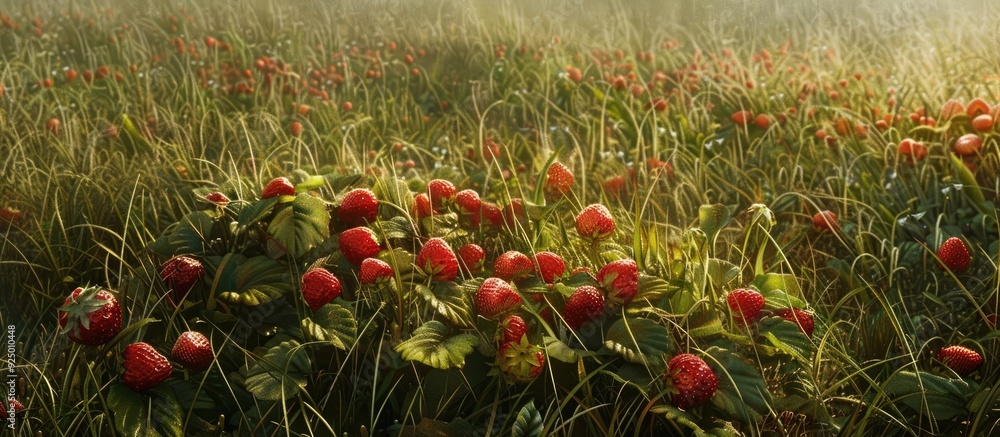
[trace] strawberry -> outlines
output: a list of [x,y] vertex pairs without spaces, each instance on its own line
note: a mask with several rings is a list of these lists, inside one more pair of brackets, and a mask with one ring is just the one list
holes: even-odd
[[475,191],[471,189],[467,189],[459,192],[455,195],[455,204],[458,208],[461,215],[475,215],[480,211],[481,201],[479,194]]
[[637,293],[638,285],[638,269],[636,261],[629,259],[621,259],[607,264],[598,271],[597,279],[608,292],[608,296],[612,301],[619,302],[625,305],[631,302]]
[[546,199],[553,201],[559,200],[571,191],[575,181],[573,175],[567,166],[557,161],[548,168],[544,182],[543,189]]
[[59,308],[59,323],[63,333],[67,333],[70,339],[79,344],[94,346],[105,344],[118,335],[122,328],[122,310],[116,298],[110,292],[96,287],[76,288],[65,300],[63,306]]
[[7,398],[8,400],[3,403],[0,409],[0,420],[7,422],[12,415],[16,416],[17,414],[25,409],[24,405],[16,399],[11,399]]
[[510,342],[519,342],[523,336],[527,335],[528,328],[526,323],[523,318],[517,315],[512,314],[505,317],[499,325],[503,328],[501,338],[503,343]]
[[456,194],[456,188],[451,182],[443,179],[434,179],[427,184],[428,191],[431,203],[434,209],[442,209],[444,208],[453,201]]
[[136,392],[141,392],[158,385],[169,377],[173,369],[168,359],[149,344],[144,342],[138,342],[127,345],[123,352],[123,366],[125,370],[121,380],[127,387]]
[[261,197],[262,199],[266,199],[279,196],[290,196],[295,195],[295,188],[287,177],[278,177],[269,182],[262,192]]
[[577,288],[566,301],[562,314],[568,326],[575,331],[584,325],[597,319],[603,314],[605,303],[605,299],[603,295],[596,287],[585,285]]
[[588,206],[577,215],[575,222],[575,226],[578,233],[581,237],[587,240],[599,241],[607,238],[615,231],[615,224],[610,212],[604,205],[598,204],[593,204]]
[[970,133],[962,136],[957,139],[953,145],[953,149],[956,154],[962,156],[971,156],[977,154],[982,146],[983,142],[982,138],[975,134]]
[[496,258],[493,268],[493,275],[507,281],[511,281],[522,278],[531,274],[534,268],[532,261],[523,253],[516,251],[507,251]]
[[832,230],[839,229],[839,225],[837,221],[837,216],[834,212],[826,210],[816,213],[813,217],[813,227],[820,230]]
[[515,291],[510,283],[500,278],[492,277],[485,280],[476,293],[474,299],[477,313],[482,316],[494,321],[501,315],[519,306],[522,302],[520,295]]
[[359,271],[359,280],[362,285],[388,282],[393,276],[393,270],[389,264],[377,258],[366,258],[361,263]]
[[535,267],[538,274],[544,282],[551,284],[558,278],[562,277],[566,269],[566,265],[564,260],[559,255],[552,252],[544,251],[535,254]]
[[531,381],[540,375],[545,366],[546,360],[544,352],[541,347],[528,343],[525,337],[518,341],[505,342],[499,349],[497,355],[497,364],[502,372],[510,381],[524,383]]
[[971,262],[971,256],[969,251],[963,240],[957,237],[951,237],[944,241],[937,251],[937,255],[939,259],[938,266],[943,269],[946,268],[956,273],[960,273],[968,268]]
[[976,98],[969,103],[966,107],[966,113],[970,119],[974,119],[976,117],[981,114],[990,114],[990,107],[988,103],[981,98]]
[[221,192],[213,192],[205,196],[206,200],[216,205],[221,206],[226,206],[230,203],[230,199]]
[[289,128],[290,134],[295,137],[299,137],[303,131],[303,126],[301,122],[295,121],[289,124]]
[[495,204],[483,202],[481,205],[480,220],[474,220],[473,223],[475,224],[482,219],[486,219],[487,223],[494,229],[498,230],[503,229],[504,221],[503,213],[499,206]]
[[726,297],[728,305],[733,315],[735,321],[742,326],[755,320],[759,315],[765,304],[765,299],[759,292],[749,289],[734,289]]
[[747,125],[750,121],[754,119],[754,117],[751,112],[744,110],[742,111],[738,111],[733,113],[730,117],[734,124],[743,125]]
[[340,221],[348,226],[362,226],[375,221],[378,214],[379,203],[375,195],[370,189],[364,188],[356,188],[345,195],[338,210],[338,217]]
[[502,219],[505,226],[510,229],[514,229],[518,225],[525,227],[528,223],[528,217],[524,209],[523,200],[518,198],[511,200],[504,208],[502,212]]
[[209,368],[214,359],[214,353],[209,340],[206,336],[199,332],[193,331],[188,331],[181,334],[176,341],[171,351],[171,355],[174,360],[182,365],[187,369],[196,372],[200,372]]
[[175,256],[166,262],[161,271],[161,278],[169,289],[173,289],[173,301],[180,302],[190,291],[200,279],[204,277],[205,271],[201,263],[196,259],[186,256]]
[[301,290],[305,301],[312,310],[316,311],[324,305],[337,298],[341,293],[341,284],[338,278],[326,269],[322,268],[313,268],[306,272],[301,279]]
[[813,333],[814,325],[814,320],[812,314],[797,308],[789,308],[777,311],[776,315],[794,323],[798,326],[807,337],[811,338]]
[[458,255],[459,261],[464,270],[471,274],[477,274],[483,271],[485,254],[484,249],[480,246],[472,243],[468,243],[459,248]]
[[966,347],[956,345],[944,348],[938,352],[937,359],[942,362],[960,376],[965,376],[977,370],[983,363],[983,359],[980,354]]
[[708,402],[718,387],[718,380],[716,375],[703,359],[693,354],[685,353],[673,357],[668,363],[668,374],[674,393],[671,398],[671,405],[686,410],[700,406]]
[[376,235],[370,228],[364,227],[356,227],[344,231],[340,234],[339,241],[339,247],[344,257],[355,266],[359,266],[364,259],[372,257],[378,254],[381,250],[380,244]]
[[419,193],[414,198],[414,215],[418,220],[426,217],[430,217],[438,212],[433,209],[430,199],[426,193]]
[[457,276],[458,268],[458,261],[454,252],[448,243],[444,240],[440,238],[431,238],[425,243],[416,257],[415,264],[427,274],[432,276],[435,281],[449,281],[453,279]]
[[21,219],[24,213],[20,210],[9,206],[5,206],[2,208],[0,208],[0,221],[4,222],[13,223]]

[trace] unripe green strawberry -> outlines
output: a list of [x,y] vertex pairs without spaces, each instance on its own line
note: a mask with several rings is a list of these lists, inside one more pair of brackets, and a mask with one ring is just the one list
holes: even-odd
[[597,320],[603,314],[605,307],[604,295],[595,287],[586,285],[577,288],[566,301],[562,314],[568,326],[575,331],[587,323]]
[[287,177],[278,177],[269,182],[262,192],[261,197],[262,199],[266,199],[279,196],[291,196],[295,195],[295,188]]
[[214,359],[214,354],[210,342],[206,336],[199,332],[193,331],[187,331],[180,335],[171,351],[171,355],[174,360],[183,365],[187,369],[196,372],[204,371],[209,368]]
[[474,299],[477,313],[486,318],[492,320],[496,320],[502,315],[522,304],[522,300],[519,294],[515,291],[510,283],[500,278],[492,277],[485,280],[476,293]]
[[127,387],[136,392],[141,392],[156,386],[161,383],[169,377],[173,369],[168,359],[160,353],[150,344],[143,342],[139,342],[128,345],[123,352],[123,366],[125,370],[121,380]]
[[446,241],[440,238],[431,238],[422,246],[420,251],[417,255],[415,262],[416,266],[424,271],[427,275],[432,276],[435,281],[449,281],[455,278],[458,272],[458,260],[454,252]]
[[313,268],[306,272],[301,279],[301,290],[305,301],[310,308],[315,311],[338,297],[341,293],[341,284],[338,278],[326,269],[322,268]]
[[668,376],[674,392],[670,402],[674,406],[686,410],[700,406],[708,402],[718,388],[718,380],[714,372],[702,358],[685,352],[674,357],[668,362]]
[[575,226],[579,235],[586,240],[595,241],[603,240],[611,236],[615,229],[615,224],[610,212],[604,205],[598,204],[593,204],[586,207],[575,219]]
[[80,344],[92,346],[102,345],[110,341],[119,334],[122,328],[122,310],[117,300],[111,293],[98,287],[76,288],[65,300],[63,306],[59,308],[59,323],[62,330],[73,341]]
[[954,345],[941,349],[937,355],[937,359],[953,370],[960,376],[966,376],[981,367],[984,361],[981,355],[977,352],[962,346]]

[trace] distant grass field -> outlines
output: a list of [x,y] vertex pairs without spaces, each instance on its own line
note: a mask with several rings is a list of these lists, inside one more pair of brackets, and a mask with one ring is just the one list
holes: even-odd
[[[986,1],[795,2],[715,0],[702,2],[476,1],[281,2],[242,0],[213,2],[0,3],[0,326],[13,326],[14,397],[27,409],[15,416],[17,433],[51,435],[703,435],[992,435],[1000,432],[998,225],[1000,80],[1000,6]],[[97,347],[75,344],[59,325],[60,309],[77,287],[108,289],[121,305],[122,332]],[[148,342],[172,364],[166,380],[140,394],[120,381],[135,361],[122,357],[127,344]],[[683,385],[670,359],[685,352],[703,359],[718,382],[709,399],[695,406],[681,404]],[[372,230],[379,258],[392,268],[388,280],[365,284],[363,267],[351,261],[358,240],[339,236],[360,223]],[[199,331],[211,340],[212,365],[197,371],[171,352],[179,333]],[[340,279],[336,298],[313,310],[303,298],[305,272],[322,267]],[[493,276],[509,284],[519,304],[495,316],[483,306],[484,281]],[[448,278],[420,250],[437,237],[459,254],[457,276]],[[592,203],[607,206],[615,229],[609,236],[586,233],[578,215]],[[577,327],[573,293],[591,285],[603,296],[598,313]],[[203,269],[187,291],[164,272],[182,255]],[[368,188],[378,200],[376,217],[358,221],[346,194]],[[742,321],[735,289],[753,289],[764,301],[761,314]],[[629,293],[604,268],[621,260],[634,260],[636,279]],[[526,339],[508,347],[502,315],[524,319]],[[549,281],[535,257],[551,251],[566,267]],[[295,193],[262,199],[265,187],[278,177],[288,177]],[[476,194],[473,207],[440,190],[444,182]],[[461,246],[481,246],[483,270],[466,265]],[[507,275],[510,250],[526,255],[527,270]],[[572,176],[565,191],[554,173],[563,167]],[[811,331],[791,312],[810,316]],[[948,345],[968,348],[954,358]]]

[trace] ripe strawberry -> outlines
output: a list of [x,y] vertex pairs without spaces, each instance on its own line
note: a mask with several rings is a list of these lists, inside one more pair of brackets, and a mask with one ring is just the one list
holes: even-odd
[[510,229],[514,229],[518,224],[522,227],[526,227],[528,223],[528,217],[524,209],[523,200],[518,198],[514,198],[504,208],[502,212],[502,219],[505,226]]
[[575,226],[578,233],[583,239],[598,241],[608,238],[615,231],[615,224],[610,212],[604,205],[598,204],[593,204],[588,206],[578,214],[575,220]]
[[430,199],[426,193],[419,193],[414,198],[414,215],[418,220],[427,217],[429,217],[437,213],[432,207]]
[[301,290],[305,301],[312,310],[316,311],[324,305],[339,297],[341,293],[341,284],[338,278],[326,269],[322,268],[313,268],[306,272],[301,279]]
[[502,372],[513,382],[527,383],[531,381],[540,375],[545,366],[546,360],[545,354],[541,347],[528,343],[526,337],[518,341],[505,342],[499,349],[497,355],[497,364]]
[[280,196],[290,196],[295,195],[295,188],[287,177],[278,177],[269,182],[262,192],[261,198],[264,199]]
[[379,205],[378,200],[373,192],[366,188],[356,188],[347,193],[343,199],[338,210],[338,217],[340,221],[348,226],[362,226],[375,221],[377,217]]
[[56,118],[52,118],[47,121],[46,125],[46,129],[50,132],[55,135],[59,135],[60,125],[60,120]]
[[747,125],[750,121],[754,119],[754,116],[748,111],[739,111],[735,112],[731,115],[731,119],[735,124],[742,125]]
[[122,328],[122,310],[116,298],[110,292],[96,287],[76,288],[65,300],[63,306],[59,308],[59,323],[63,333],[67,333],[70,339],[79,344],[94,346],[105,344],[118,335]]
[[136,392],[141,392],[158,385],[169,377],[173,369],[169,360],[151,345],[144,342],[138,342],[127,345],[123,352],[123,366],[125,371],[121,379],[126,386]]
[[458,255],[460,263],[464,270],[471,274],[477,274],[483,271],[485,254],[484,249],[480,246],[472,243],[468,243],[459,248]]
[[982,114],[975,117],[972,121],[972,126],[976,131],[983,132],[988,131],[992,129],[994,125],[994,121],[993,117],[989,114]]
[[[26,408],[24,406],[20,401],[16,399],[11,399],[2,403],[2,408],[0,408],[0,420],[7,422],[10,417],[9,414],[13,413],[15,416]],[[12,411],[7,410],[10,408]]]
[[464,216],[473,215],[473,216],[479,213],[481,205],[481,200],[479,194],[475,191],[471,189],[466,189],[457,193],[455,197],[455,203],[458,207],[460,214]]
[[619,302],[625,305],[629,304],[636,295],[638,287],[638,269],[636,261],[629,259],[621,259],[607,264],[598,271],[597,279],[608,292],[608,296],[612,301]]
[[938,248],[937,255],[940,260],[938,264],[942,269],[946,268],[956,273],[962,272],[968,268],[971,262],[971,256],[969,251],[963,240],[957,237],[950,237]]
[[908,138],[900,141],[896,151],[901,155],[906,156],[908,161],[913,162],[920,161],[927,155],[928,151],[927,147],[921,143]]
[[567,268],[564,260],[559,255],[552,252],[544,251],[535,254],[535,267],[539,275],[543,281],[550,284],[554,282],[557,278],[561,278]]
[[486,219],[486,223],[494,229],[499,230],[503,229],[504,223],[503,213],[498,205],[491,203],[483,202],[481,205],[481,210],[479,219],[474,218],[473,223],[474,225],[481,221],[481,219]]
[[554,162],[547,170],[543,189],[546,199],[553,201],[559,200],[571,191],[574,185],[575,180],[573,175],[567,166],[559,162]]
[[415,262],[416,266],[424,271],[427,275],[432,275],[434,280],[439,281],[448,281],[453,279],[457,276],[458,268],[458,261],[454,252],[448,243],[444,240],[440,238],[430,238],[423,246],[417,256]]
[[794,323],[796,323],[805,335],[810,338],[812,337],[814,326],[814,322],[812,314],[797,308],[789,308],[777,311],[776,315]]
[[346,230],[341,233],[339,239],[339,244],[341,252],[346,259],[356,266],[359,266],[364,259],[372,257],[378,254],[381,250],[377,235],[369,228],[361,226]]
[[962,156],[971,156],[977,154],[981,147],[983,142],[982,138],[975,134],[970,133],[962,136],[957,139],[953,145],[953,149],[956,154]]
[[295,137],[300,137],[303,131],[303,126],[301,122],[295,121],[289,125],[289,130],[291,135]]
[[434,179],[427,184],[428,192],[432,206],[436,209],[442,209],[444,208],[453,201],[456,194],[456,187],[449,181],[441,179]]
[[500,324],[503,329],[502,331],[501,342],[519,342],[523,336],[527,335],[528,328],[526,323],[523,318],[517,315],[512,314],[505,317]]
[[172,348],[171,355],[174,360],[182,365],[187,369],[196,372],[200,372],[209,368],[214,359],[214,353],[209,340],[206,336],[199,332],[193,331],[187,331],[180,335]]
[[359,270],[359,280],[362,285],[388,282],[393,276],[393,270],[389,264],[377,258],[367,258],[362,261]]
[[199,260],[186,256],[174,256],[165,263],[161,271],[161,278],[169,289],[173,290],[172,302],[179,303],[205,274],[204,268]]
[[685,352],[674,357],[668,362],[668,375],[674,391],[671,400],[671,405],[686,410],[700,406],[709,401],[718,387],[718,380],[714,372],[702,358]]
[[485,280],[476,293],[474,299],[477,313],[482,316],[492,320],[496,320],[501,315],[519,306],[522,302],[520,295],[515,291],[510,283],[500,278],[492,277]]
[[759,315],[765,304],[765,299],[759,292],[749,289],[735,289],[728,294],[726,299],[735,321],[742,326],[754,321]]
[[520,279],[531,274],[534,268],[532,261],[523,253],[516,251],[507,251],[496,258],[493,268],[493,275],[506,281],[511,281]]
[[21,219],[23,212],[19,209],[8,206],[4,206],[6,207],[0,208],[0,221],[4,222],[13,223]]
[[577,288],[566,301],[562,314],[568,326],[575,331],[587,323],[596,320],[603,314],[605,306],[605,300],[604,296],[596,287],[585,285]]
[[941,349],[937,355],[937,359],[941,361],[959,375],[964,377],[978,369],[983,363],[983,359],[980,354],[968,348],[961,346],[955,345]]
[[981,114],[990,114],[990,106],[986,101],[981,98],[977,98],[972,100],[966,108],[966,113],[970,119],[974,119],[976,117]]
[[839,225],[837,221],[837,216],[834,212],[827,210],[816,213],[813,217],[813,222],[814,228],[821,230],[832,230],[839,229]]
[[206,200],[216,205],[221,206],[226,206],[230,203],[230,199],[221,192],[213,192],[205,196]]

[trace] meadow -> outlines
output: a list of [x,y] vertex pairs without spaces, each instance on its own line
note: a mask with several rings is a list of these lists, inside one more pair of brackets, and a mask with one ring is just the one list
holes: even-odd
[[1000,332],[997,328],[1000,177],[1000,6],[987,1],[610,1],[363,1],[45,2],[0,2],[0,323],[6,333],[3,426],[15,435],[414,435],[1000,435]]

